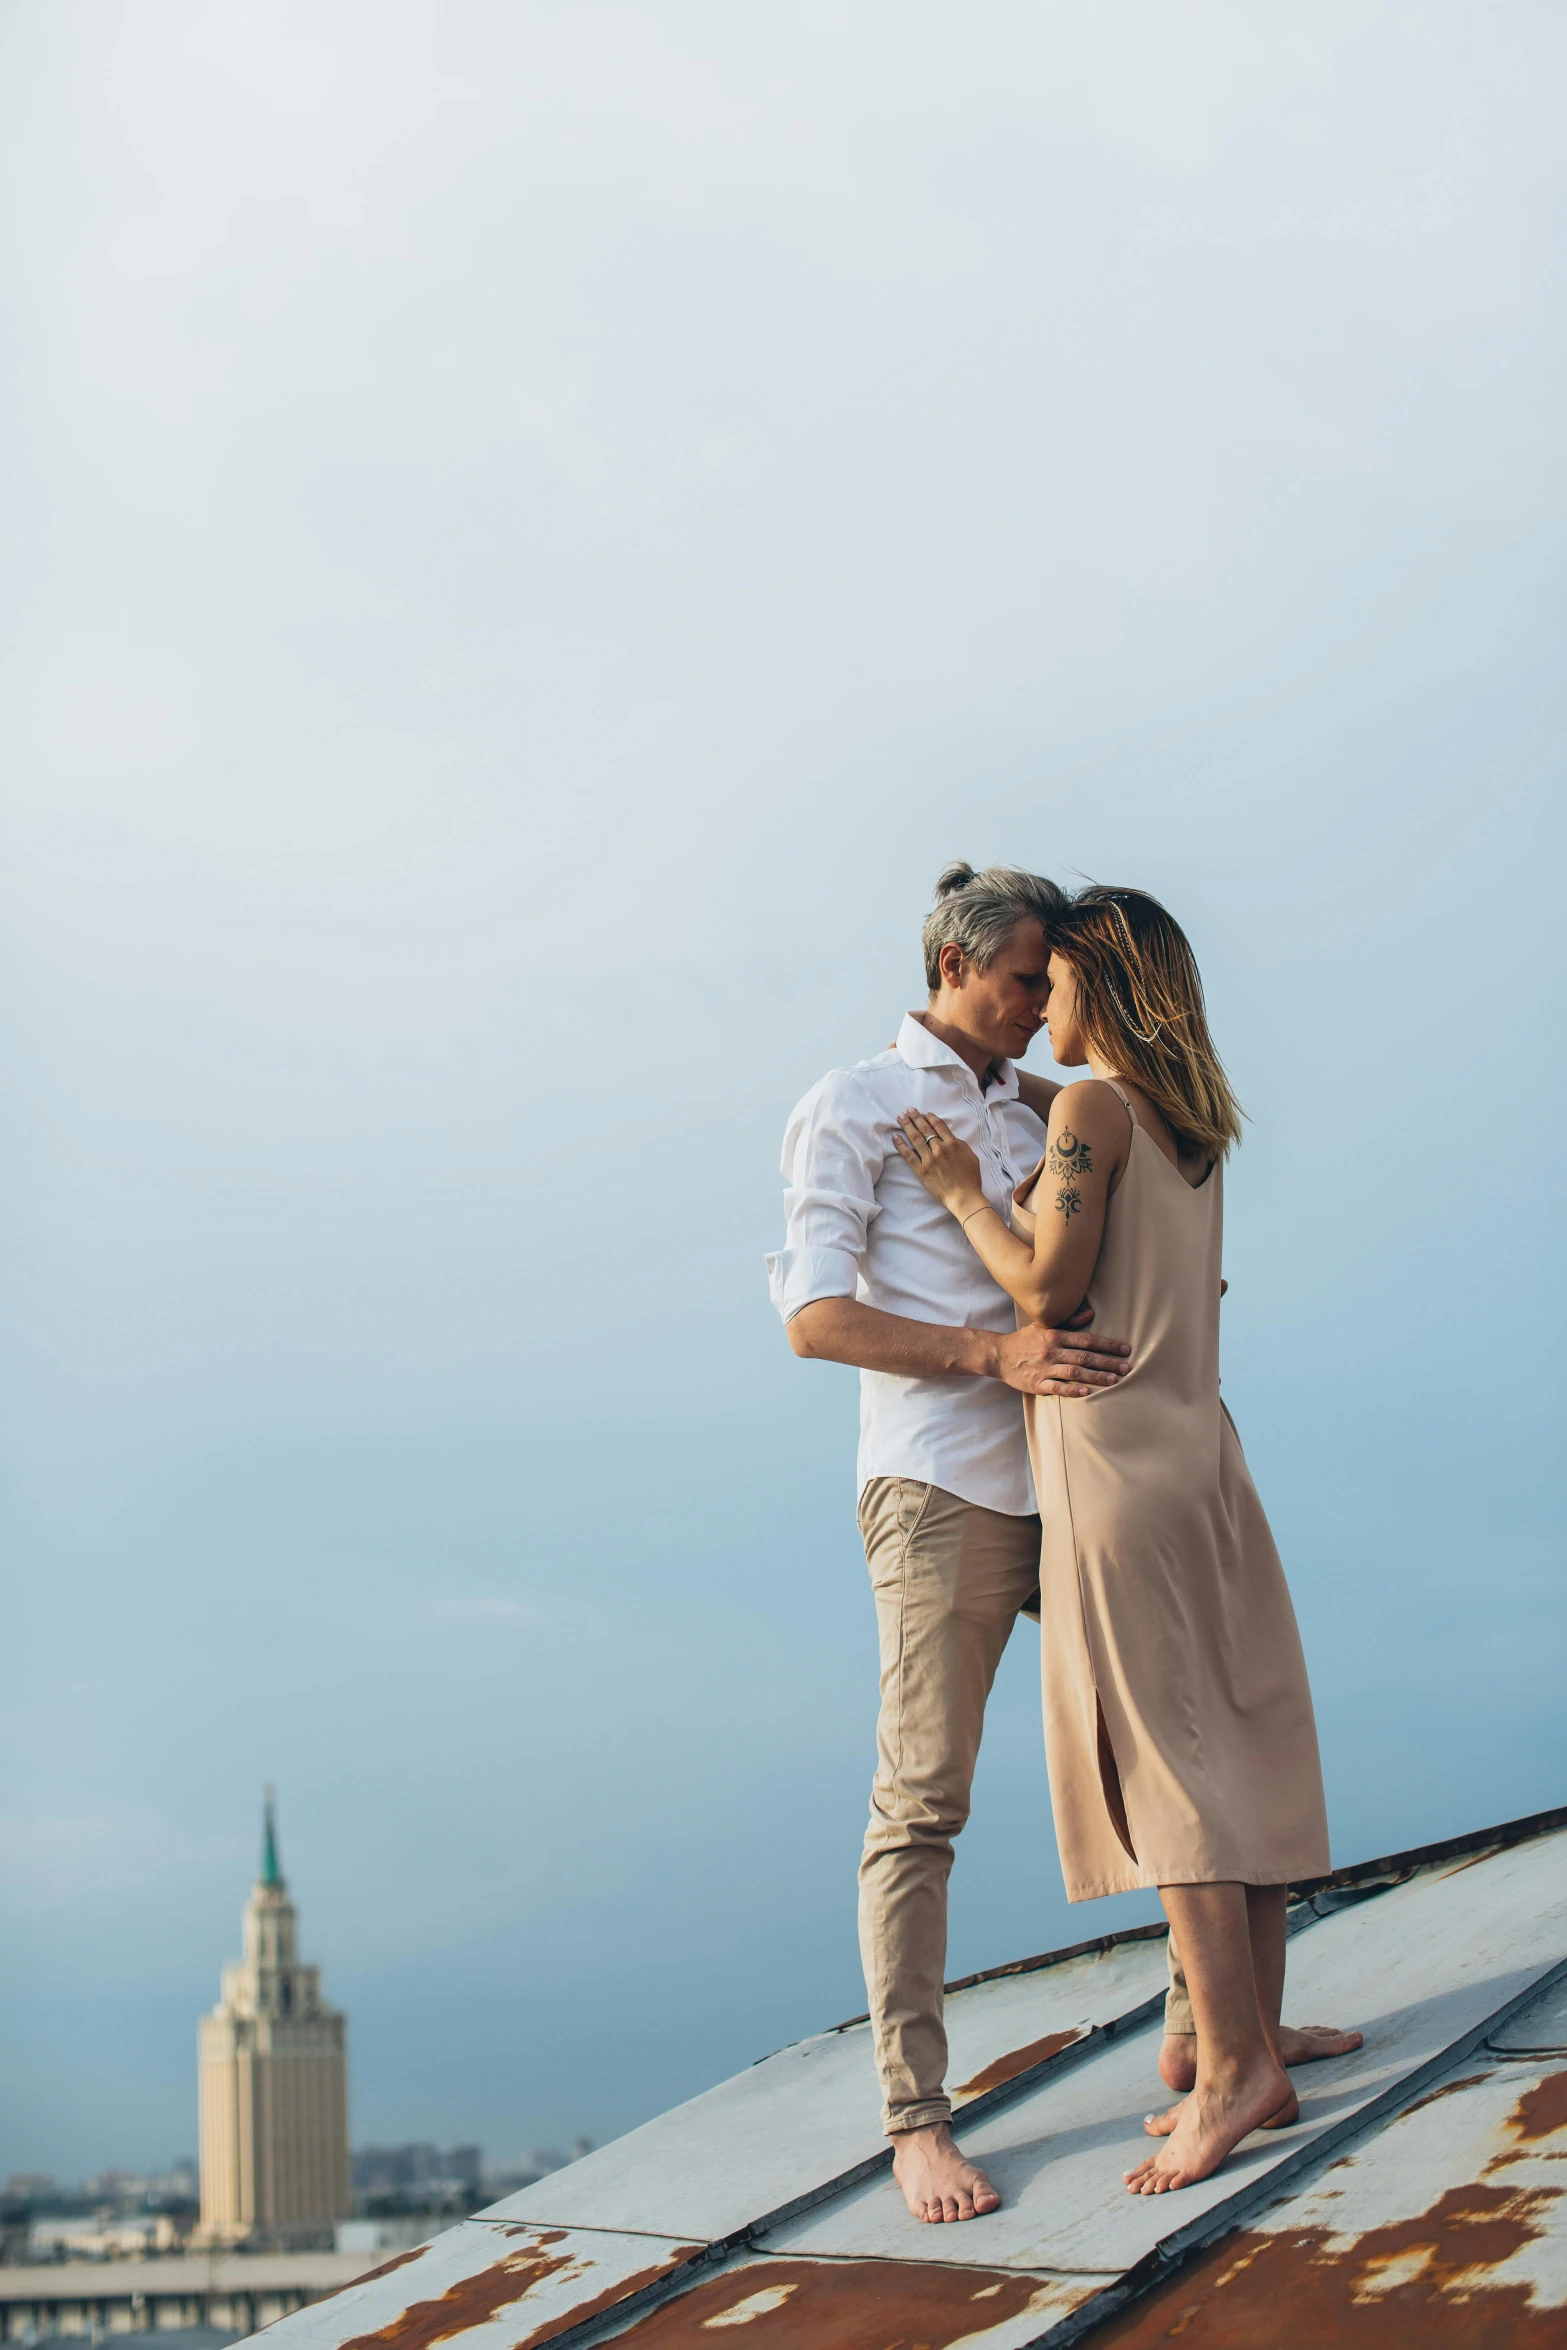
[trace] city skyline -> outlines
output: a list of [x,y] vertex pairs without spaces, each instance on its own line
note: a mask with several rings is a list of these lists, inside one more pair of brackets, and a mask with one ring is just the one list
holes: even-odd
[[[208,2117],[197,2156],[178,2156],[164,2165],[111,2165],[72,2181],[46,2171],[18,2169],[6,2175],[0,2194],[12,2203],[85,2215],[90,2208],[125,2215],[138,2206],[151,2214],[187,2203],[202,2205],[198,2239],[225,2244],[276,2240],[275,2214],[258,2213],[256,2182],[240,2187],[240,2171],[276,2168],[276,2156],[243,2159],[237,2142],[243,2106],[253,2130],[260,2126],[255,2091],[240,2096],[233,2076],[239,2062],[255,2063],[257,2030],[275,2038],[278,2027],[309,2026],[304,2049],[281,2053],[325,2056],[334,2076],[327,2103],[341,2106],[351,2209],[401,2199],[416,2209],[439,2209],[456,2189],[474,2199],[531,2181],[591,2150],[591,2140],[577,2134],[571,2152],[536,2146],[491,2166],[476,2141],[459,2141],[444,2152],[428,2138],[353,2145],[348,2125],[347,2018],[320,1997],[321,1967],[299,1959],[296,1914],[281,1863],[277,1787],[269,1781],[263,1790],[259,1866],[242,1914],[243,1958],[221,1966],[221,1999],[198,2023],[198,2118]],[[337,2158],[331,2146],[324,2156],[329,2170]],[[319,2218],[349,2217],[349,2208]]]

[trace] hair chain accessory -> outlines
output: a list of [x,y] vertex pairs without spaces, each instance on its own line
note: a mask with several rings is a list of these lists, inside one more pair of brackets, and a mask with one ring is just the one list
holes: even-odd
[[1152,1045],[1163,1031],[1166,1023],[1156,1021],[1152,1034],[1146,1034],[1137,1027],[1127,1010],[1112,982],[1106,977],[1105,986],[1127,1030],[1133,1037],[1147,1045]]

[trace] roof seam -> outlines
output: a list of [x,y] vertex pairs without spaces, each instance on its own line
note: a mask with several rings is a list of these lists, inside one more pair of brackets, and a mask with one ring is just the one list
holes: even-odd
[[567,2228],[576,2233],[634,2237],[660,2243],[689,2244],[702,2241],[689,2232],[678,2234],[627,2227],[604,2227],[576,2219],[560,2220],[530,2215],[509,2219],[494,2218],[482,2213],[472,2213],[457,2222],[458,2226],[475,2225],[503,2233],[525,2233],[540,2229]]

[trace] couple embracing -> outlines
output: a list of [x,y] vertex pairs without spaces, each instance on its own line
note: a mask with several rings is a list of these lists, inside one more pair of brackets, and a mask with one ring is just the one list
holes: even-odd
[[[1358,2033],[1282,2025],[1287,1884],[1330,1867],[1312,1704],[1291,1603],[1266,1519],[1218,1388],[1223,1166],[1240,1118],[1208,1030],[1199,975],[1182,929],[1146,892],[1090,886],[1071,898],[1042,876],[957,864],[943,873],[923,936],[928,1001],[885,1053],[825,1077],[794,1110],[785,1138],[787,1245],[768,1261],[773,1296],[796,1354],[860,1367],[859,1518],[877,1607],[881,1660],[878,1760],[860,1876],[860,1935],[886,2129],[908,2209],[923,2221],[962,2221],[998,2208],[999,2194],[952,2140],[942,2002],[952,1841],[966,1821],[986,1702],[1003,1648],[1020,1614],[1040,1623],[1048,1778],[1069,1899],[1156,1885],[1171,1927],[1162,2079],[1184,2097],[1144,2126],[1161,2143],[1124,2176],[1131,2192],[1158,2193],[1206,2178],[1249,2131],[1295,2118],[1288,2066],[1353,2049]],[[1017,1068],[1042,1025],[1058,1066],[1091,1074],[1063,1086]]]

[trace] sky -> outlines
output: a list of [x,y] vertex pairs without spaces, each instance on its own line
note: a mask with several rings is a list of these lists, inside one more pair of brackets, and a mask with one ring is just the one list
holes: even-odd
[[[874,1750],[875,1623],[853,1520],[854,1374],[791,1357],[765,1297],[787,1109],[821,1072],[881,1049],[921,995],[917,931],[951,857],[1152,888],[1189,928],[1249,1130],[1228,1184],[1224,1382],[1290,1573],[1316,1692],[1336,1860],[1347,1862],[1567,1801],[1559,1422],[1564,512],[1563,16],[1544,2],[1158,0],[792,0],[791,6],[524,0],[15,0],[0,19],[3,395],[3,1411],[6,1697],[0,1740],[0,1904],[7,1957],[0,2172],[160,2164],[195,2147],[195,2024],[237,1942],[270,1779],[305,1948],[350,2019],[354,2141],[480,2140],[492,2162],[624,2127],[861,2006],[852,1888]],[[1005,1657],[953,1887],[953,1975],[1144,1919],[1151,1896],[1067,1907],[1053,1847],[1029,1642]]]

